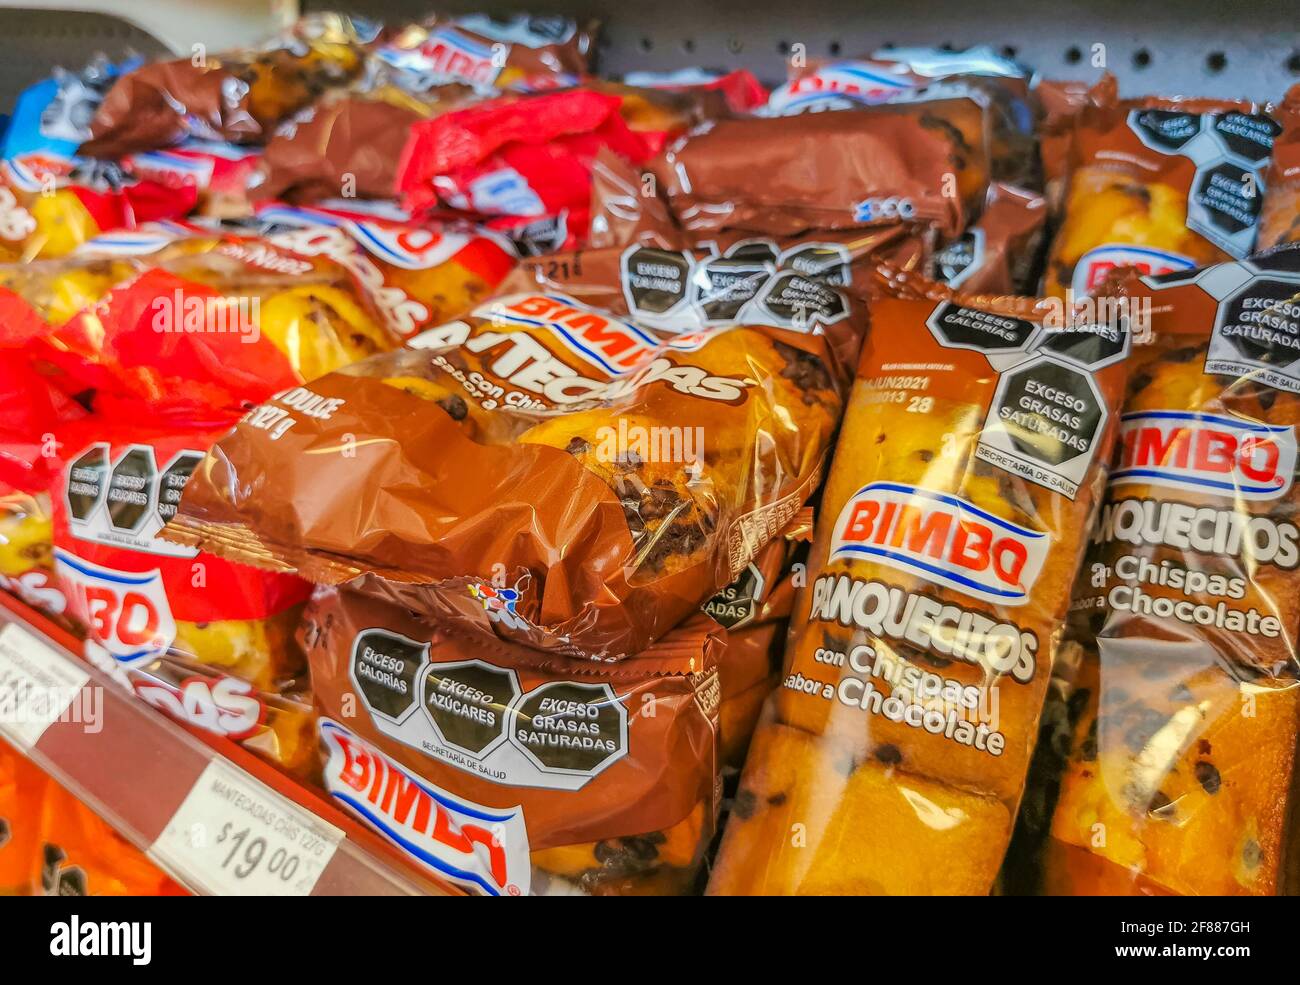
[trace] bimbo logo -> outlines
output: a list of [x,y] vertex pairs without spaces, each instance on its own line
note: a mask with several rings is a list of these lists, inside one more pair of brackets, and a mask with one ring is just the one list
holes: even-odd
[[[665,343],[654,335],[629,322],[617,320],[562,296],[542,295],[522,295],[503,299],[477,310],[474,316],[490,319],[496,323],[511,323],[548,328],[573,352],[612,375],[628,373],[645,364]],[[675,336],[667,345],[685,352],[698,348],[707,340],[707,333],[689,333]]]
[[1043,566],[1051,540],[1047,533],[1024,528],[989,513],[962,498],[902,484],[879,482],[862,487],[845,505],[836,522],[830,558],[860,558],[893,567],[973,597],[1008,605],[1023,605]]
[[407,772],[365,741],[331,720],[322,719],[319,728],[328,757],[324,772],[325,785],[332,797],[350,808],[392,842],[440,876],[490,895],[527,895],[531,873],[527,834],[521,808],[492,810],[461,800]]
[[1120,460],[1110,479],[1113,484],[1146,483],[1250,500],[1278,498],[1290,489],[1297,462],[1297,444],[1293,426],[1273,426],[1210,414],[1169,410],[1126,414],[1121,420]]
[[418,51],[426,63],[418,66],[433,76],[454,78],[482,85],[492,85],[505,62],[500,56],[494,58],[494,52],[491,46],[480,43],[453,29],[443,29],[432,34]]
[[175,638],[176,629],[158,568],[148,572],[121,572],[96,565],[68,552],[55,548],[56,569],[67,593],[69,612],[87,627],[89,638],[103,647],[119,662],[129,665],[150,660],[165,651]]
[[1071,286],[1075,294],[1082,296],[1092,292],[1113,270],[1123,267],[1133,267],[1146,277],[1191,269],[1196,265],[1193,260],[1181,255],[1145,247],[1118,245],[1106,245],[1087,252],[1077,261]]

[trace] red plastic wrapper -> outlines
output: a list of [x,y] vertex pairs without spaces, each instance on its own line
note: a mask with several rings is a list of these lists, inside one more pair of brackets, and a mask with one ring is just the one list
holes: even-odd
[[691,890],[714,829],[718,803],[718,630],[700,615],[633,658],[612,665],[566,659],[498,641],[467,638],[393,605],[352,593],[321,589],[307,609],[302,632],[319,709],[324,785],[334,799],[380,831],[417,863],[473,892],[489,895],[608,895],[681,894]]
[[519,14],[506,16],[436,14],[418,23],[386,30],[375,47],[376,57],[400,73],[399,83],[408,90],[417,91],[451,83],[500,88],[550,88],[571,83],[588,72],[594,45],[595,24],[580,25],[568,18]]
[[197,213],[208,216],[236,218],[246,215],[250,210],[248,187],[259,165],[261,154],[256,148],[209,141],[191,140],[175,148],[129,154],[120,161],[124,169],[130,173],[173,190],[182,201],[194,201]]
[[[176,237],[143,260],[121,254],[31,265],[12,272],[11,289],[0,290],[0,309],[9,324],[44,321],[33,305],[50,314],[67,294],[80,294],[86,301],[72,317],[49,317],[34,361],[63,393],[89,394],[90,414],[56,429],[59,469],[52,489],[56,565],[71,615],[87,631],[87,655],[128,687],[144,680],[154,696],[171,687],[188,721],[209,726],[204,705],[259,702],[258,721],[236,728],[216,710],[211,717],[219,734],[236,734],[292,770],[305,762],[301,734],[311,719],[293,707],[304,663],[292,637],[309,585],[287,574],[262,571],[160,541],[156,534],[170,516],[194,467],[248,406],[303,381],[303,371],[323,371],[396,344],[347,268],[322,255],[295,254],[258,238]],[[222,677],[238,678],[268,697],[243,692]],[[162,659],[179,653],[179,669]],[[185,671],[186,659],[203,670]]]
[[495,100],[414,124],[399,167],[398,185],[404,206],[413,211],[436,207],[497,219],[497,228],[512,229],[540,223],[563,223],[568,235],[551,246],[571,247],[588,224],[592,165],[597,153],[604,148],[637,165],[651,157],[651,146],[643,136],[630,130],[620,114],[622,100],[617,96],[579,89],[526,97]]
[[84,407],[52,385],[34,366],[35,341],[46,329],[45,321],[28,312],[29,317],[8,317],[0,327],[0,587],[54,618],[63,618],[68,604],[55,573],[51,508],[49,492],[57,474],[57,434],[61,428],[85,416]]
[[18,262],[67,256],[90,239],[109,231],[134,229],[149,222],[185,217],[194,207],[198,197],[194,189],[176,189],[152,180],[135,180],[109,167],[96,172],[86,170],[62,177],[36,175],[14,161],[0,164],[0,262]]
[[[740,573],[760,548],[787,525],[816,486],[822,458],[839,415],[842,388],[865,327],[862,306],[836,283],[841,264],[805,271],[759,263],[739,278],[721,275],[716,290],[690,300],[679,292],[694,255],[628,256],[610,249],[533,260],[504,283],[500,293],[458,321],[416,336],[405,349],[294,389],[248,414],[196,474],[166,536],[232,557],[395,598],[450,625],[560,653],[610,660],[638,654]],[[355,462],[314,450],[344,447],[355,449]],[[645,273],[651,294],[624,286]],[[878,246],[889,234],[866,237]]]
[[261,47],[214,55],[198,54],[194,57],[148,63],[120,77],[105,96],[91,124],[91,138],[78,148],[79,155],[112,159],[133,153],[171,147],[191,138],[241,144],[262,143],[275,125],[331,88],[346,85],[364,66],[364,42],[371,38],[367,26],[336,14],[321,14],[303,19],[281,38]]

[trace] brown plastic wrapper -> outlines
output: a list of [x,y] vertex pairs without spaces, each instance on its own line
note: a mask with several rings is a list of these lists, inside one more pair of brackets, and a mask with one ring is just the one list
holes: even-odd
[[1046,201],[1041,194],[995,182],[989,189],[987,201],[977,221],[958,238],[937,251],[932,259],[932,276],[955,288],[974,293],[998,295],[1023,294],[1029,290],[1045,229]]
[[726,630],[726,647],[719,664],[721,761],[724,772],[732,775],[740,770],[765,699],[777,685],[787,625],[796,592],[793,560],[813,537],[812,508],[805,508],[782,534],[768,543],[736,580],[704,604],[702,611]]
[[1113,269],[1129,266],[1152,276],[1245,256],[1253,249],[1263,196],[1263,174],[1279,127],[1268,106],[1242,101],[1152,97],[1119,100],[1115,79],[1107,75],[1089,95],[1089,102],[1077,115],[1070,145],[1068,188],[1063,219],[1048,257],[1044,294],[1064,298],[1069,289],[1077,300],[1096,288]]
[[961,296],[904,277],[897,298],[878,300],[825,491],[805,589],[797,601],[782,685],[770,701],[755,737],[709,886],[711,894],[976,894],[989,892],[1010,836],[1059,633],[1115,431],[1129,341],[1122,322],[1064,327],[1060,307],[1046,302]]
[[1257,249],[1261,251],[1283,244],[1300,241],[1300,84],[1290,88],[1274,114],[1281,129],[1274,142],[1272,155],[1264,181],[1265,194],[1259,224]]
[[1095,84],[1077,80],[1043,80],[1032,90],[1037,102],[1039,148],[1046,200],[1053,216],[1058,215],[1063,205],[1069,169],[1071,147],[1077,118],[1084,108],[1100,95]]
[[339,198],[388,199],[396,197],[396,168],[413,122],[465,105],[477,98],[470,86],[443,85],[415,97],[389,84],[366,92],[345,91],[328,95],[279,126],[268,142],[260,165],[261,175],[252,184],[256,196],[294,202],[311,202]]
[[[249,413],[195,474],[166,536],[242,561],[396,598],[451,625],[557,652],[612,660],[638,653],[734,579],[763,545],[785,527],[814,490],[841,408],[843,367],[855,354],[864,330],[862,306],[820,274],[758,265],[759,296],[733,305],[730,281],[696,305],[671,303],[629,320],[622,272],[634,259],[611,250],[538,258],[507,279],[500,294],[458,321],[421,334],[404,349],[288,391]],[[637,270],[652,291],[676,290],[694,258],[678,254]],[[649,303],[629,292],[640,313]]]
[[962,230],[965,214],[957,177],[962,165],[960,143],[938,118],[944,107],[937,102],[912,106],[885,106],[774,118],[756,117],[717,121],[677,138],[649,165],[679,225],[696,234],[738,230],[775,236],[791,236],[813,229],[849,229],[906,222],[934,226],[950,238]]
[[[326,757],[324,784],[334,798],[385,833],[418,862],[473,891],[489,895],[567,894],[626,895],[685,893],[691,888],[713,832],[718,800],[716,626],[700,615],[634,658],[608,665],[558,658],[497,641],[470,640],[419,619],[404,609],[356,594],[320,588],[310,606],[301,635],[309,656]],[[436,819],[416,786],[437,800]]]
[[[716,232],[690,230],[679,226],[659,192],[657,181],[652,172],[643,172],[607,149],[598,153],[592,171],[590,246],[599,249],[639,246],[671,251],[694,251],[711,255],[721,275],[729,262],[738,263],[742,277],[725,277],[734,284],[756,283],[752,270],[743,266],[742,260],[781,266],[793,266],[809,274],[831,270],[833,282],[854,288],[857,294],[870,294],[881,282],[874,272],[878,261],[900,271],[919,270],[933,252],[934,236],[930,229],[901,222],[858,230],[813,230],[797,236],[774,238],[740,230]],[[696,292],[716,293],[715,276],[702,272]],[[688,276],[676,293],[689,294],[696,278]],[[753,290],[745,290],[745,297],[753,296]],[[624,271],[625,281],[632,270]]]
[[362,70],[364,61],[363,38],[354,23],[341,15],[323,14],[303,19],[284,37],[263,48],[148,63],[118,78],[103,100],[91,124],[91,138],[78,149],[80,155],[114,159],[130,153],[174,146],[187,137],[224,140],[236,144],[263,143],[276,125],[330,89],[344,86]]
[[1070,630],[1083,658],[1068,699],[1072,740],[1043,862],[1043,890],[1062,894],[1264,895],[1295,891],[1295,747],[1300,708],[1296,646],[1300,628],[1300,489],[1296,484],[1296,433],[1300,425],[1300,320],[1300,248],[1285,248],[1241,262],[1219,265],[1191,274],[1148,279],[1133,291],[1152,305],[1152,343],[1135,351],[1129,391],[1108,492],[1076,592]]

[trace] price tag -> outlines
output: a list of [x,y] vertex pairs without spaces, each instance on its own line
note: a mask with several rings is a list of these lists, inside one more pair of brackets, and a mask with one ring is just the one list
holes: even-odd
[[13,622],[0,629],[0,731],[22,750],[31,749],[55,720],[91,705],[79,699],[89,679],[87,671]]
[[210,762],[150,850],[150,854],[194,888],[214,895],[308,896],[345,833],[223,760]]

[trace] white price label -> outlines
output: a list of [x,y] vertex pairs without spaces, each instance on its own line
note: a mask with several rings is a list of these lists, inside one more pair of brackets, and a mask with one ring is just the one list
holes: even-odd
[[24,751],[34,746],[52,723],[71,711],[75,712],[83,707],[80,697],[89,677],[87,671],[16,624],[11,623],[0,629],[0,731]]
[[150,854],[194,888],[214,895],[309,896],[345,833],[226,762],[215,759],[210,762],[150,850]]

